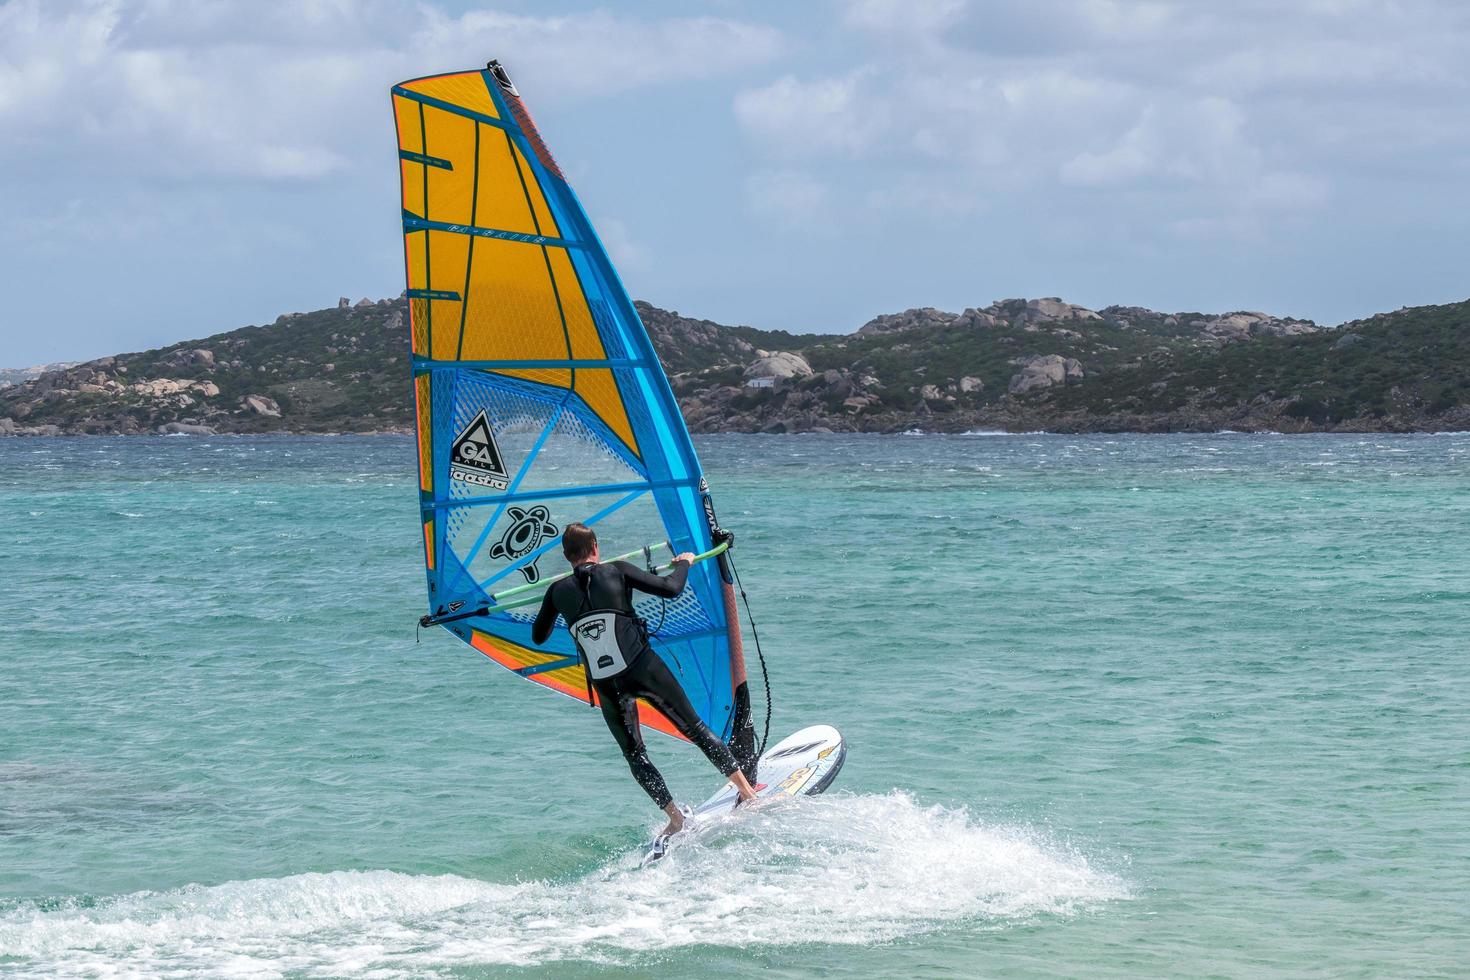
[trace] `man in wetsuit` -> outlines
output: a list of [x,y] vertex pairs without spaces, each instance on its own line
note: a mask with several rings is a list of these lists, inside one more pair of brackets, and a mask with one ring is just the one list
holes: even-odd
[[638,723],[637,699],[644,699],[664,714],[737,787],[742,803],[755,799],[755,793],[728,748],[700,719],[674,675],[649,645],[646,628],[633,610],[632,589],[669,600],[682,593],[694,556],[688,552],[676,555],[671,573],[663,578],[625,561],[601,563],[595,531],[579,523],[571,523],[563,531],[563,552],[574,570],[572,575],[553,584],[546,592],[532,629],[533,643],[545,644],[559,615],[566,621],[581,654],[605,721],[619,745],[636,781],[670,817],[662,835],[671,835],[683,828],[684,816],[675,803],[661,775],[648,758]]

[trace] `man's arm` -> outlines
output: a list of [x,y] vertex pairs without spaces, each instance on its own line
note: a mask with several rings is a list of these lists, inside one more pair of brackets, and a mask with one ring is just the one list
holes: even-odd
[[537,645],[545,644],[551,633],[558,615],[558,611],[552,599],[552,591],[549,587],[543,597],[541,605],[532,627],[532,640]]
[[681,555],[675,559],[671,572],[665,576],[658,576],[625,561],[619,561],[615,563],[629,585],[637,590],[660,598],[671,599],[677,597],[685,586],[690,563],[687,557]]

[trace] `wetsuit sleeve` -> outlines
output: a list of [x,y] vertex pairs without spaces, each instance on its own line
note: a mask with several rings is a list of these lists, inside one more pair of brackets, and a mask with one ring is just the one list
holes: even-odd
[[558,614],[558,610],[552,598],[552,590],[548,589],[544,595],[541,605],[532,627],[532,641],[538,645],[544,644],[551,634]]
[[668,575],[660,577],[627,562],[619,561],[614,564],[623,575],[626,584],[637,590],[660,598],[671,599],[677,597],[685,587],[687,575],[690,566],[688,562],[676,562]]

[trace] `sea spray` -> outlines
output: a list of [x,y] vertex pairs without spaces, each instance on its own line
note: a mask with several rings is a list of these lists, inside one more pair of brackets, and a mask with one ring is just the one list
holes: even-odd
[[586,874],[566,880],[493,885],[453,875],[408,875],[385,870],[315,873],[58,903],[17,902],[0,914],[0,956],[17,957],[12,967],[25,976],[79,975],[114,970],[160,973],[174,971],[249,973],[374,971],[407,975],[455,965],[522,965],[578,960],[625,965],[649,954],[691,946],[780,947],[806,943],[871,944],[965,922],[1002,926],[1041,915],[1065,915],[1129,895],[1123,880],[1032,829],[979,822],[964,809],[922,805],[903,792],[884,795],[828,795],[723,819],[653,868],[641,869],[633,852],[617,855]]

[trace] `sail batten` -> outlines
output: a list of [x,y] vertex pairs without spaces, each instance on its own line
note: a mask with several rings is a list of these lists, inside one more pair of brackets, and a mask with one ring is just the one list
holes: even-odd
[[[559,551],[561,530],[574,521],[595,526],[605,554],[640,554],[651,565],[653,548],[717,555],[702,468],[650,339],[589,219],[503,68],[492,67],[405,81],[390,90],[397,125],[412,381],[417,414],[420,514],[430,617],[465,643],[532,684],[587,703],[590,695],[571,638],[562,628],[541,648],[530,642],[535,599],[566,568]],[[685,593],[673,601],[639,597],[636,609],[657,626],[653,647],[682,681],[701,718],[724,739],[733,736],[736,705],[735,668],[722,572],[713,560],[691,568]],[[668,721],[646,705],[640,712],[645,725],[674,735]]]
[[443,99],[436,98],[421,92],[409,90],[401,87],[394,87],[392,94],[421,105],[426,105],[448,113],[501,129],[509,128],[506,122],[495,117]]
[[446,360],[438,361],[425,358],[414,357],[412,367],[417,374],[439,368],[472,369],[497,371],[510,370],[540,370],[562,368],[579,368],[584,369],[607,368],[647,369],[653,367],[648,362],[633,359],[581,358],[547,359],[467,360]]
[[436,231],[473,237],[490,238],[536,246],[569,249],[585,247],[582,242],[540,234],[472,225],[460,225],[439,221],[431,221],[418,215],[406,212],[403,221],[405,229],[415,231]]

